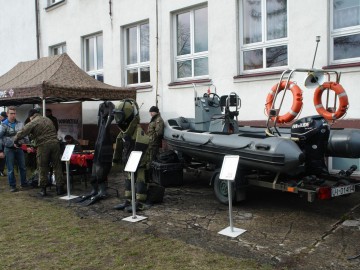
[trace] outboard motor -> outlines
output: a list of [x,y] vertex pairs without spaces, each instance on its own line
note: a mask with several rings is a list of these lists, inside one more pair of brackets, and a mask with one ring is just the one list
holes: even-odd
[[330,132],[330,128],[328,124],[325,119],[321,116],[317,115],[303,118],[298,120],[292,125],[291,130],[291,138],[299,138],[298,144],[300,148],[305,154],[305,168],[307,175],[316,175],[329,174],[327,167],[325,163],[325,154],[327,147]]

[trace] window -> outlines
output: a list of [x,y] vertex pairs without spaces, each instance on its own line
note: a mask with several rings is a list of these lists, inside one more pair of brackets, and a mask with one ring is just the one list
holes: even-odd
[[360,61],[360,0],[332,0],[332,6],[331,4],[332,13],[331,20],[332,24],[331,35],[331,54],[330,61],[333,63],[343,63],[356,62]]
[[47,0],[47,7],[46,5],[45,9],[47,12],[55,9],[66,4],[67,0]]
[[198,77],[208,77],[209,72],[208,69],[208,7],[200,7],[180,13],[174,14],[175,50],[174,48],[175,56],[175,68],[174,66],[176,80],[180,80]]
[[274,70],[288,66],[287,25],[287,0],[240,0],[240,37],[240,48],[241,72],[246,73]]
[[52,5],[58,2],[63,1],[61,0],[48,0],[48,5]]
[[66,44],[64,43],[62,44],[61,44],[54,46],[50,47],[50,54],[53,55],[59,55],[66,52]]
[[104,81],[103,72],[103,39],[102,34],[86,37],[83,39],[84,57],[84,69],[89,75],[98,80],[103,82]]
[[150,82],[150,61],[149,50],[150,46],[149,31],[149,23],[142,23],[137,25],[134,25],[125,29],[125,57],[126,61],[125,70],[126,74],[125,75],[127,85],[136,84],[146,83]]

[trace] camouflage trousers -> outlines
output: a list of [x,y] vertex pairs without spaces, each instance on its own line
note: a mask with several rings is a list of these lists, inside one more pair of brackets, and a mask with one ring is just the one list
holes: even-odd
[[59,143],[49,143],[42,145],[37,148],[37,163],[39,174],[39,187],[46,187],[48,180],[49,173],[50,169],[50,162],[52,166],[55,176],[56,184],[59,186],[64,185],[63,175],[62,171],[60,151],[60,147]]
[[148,149],[150,157],[150,163],[151,161],[155,161],[157,160],[157,156],[159,153],[159,151],[160,145],[156,144],[149,144]]

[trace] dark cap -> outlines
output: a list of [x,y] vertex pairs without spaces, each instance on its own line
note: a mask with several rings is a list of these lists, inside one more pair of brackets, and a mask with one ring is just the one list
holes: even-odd
[[158,107],[154,106],[152,106],[149,110],[149,112],[152,112],[159,113],[159,111]]
[[0,114],[2,117],[7,118],[7,113],[4,111],[0,113]]
[[39,113],[39,110],[37,109],[31,109],[28,114],[28,117],[32,117],[34,114]]

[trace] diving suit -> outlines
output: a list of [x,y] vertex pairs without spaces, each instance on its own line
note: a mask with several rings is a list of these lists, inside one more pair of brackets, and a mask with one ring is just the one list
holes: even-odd
[[112,165],[113,149],[111,137],[110,132],[110,125],[114,118],[113,111],[115,107],[113,103],[108,101],[105,101],[99,105],[98,116],[98,134],[95,146],[94,156],[92,170],[91,179],[91,183],[92,189],[91,193],[87,195],[81,196],[79,202],[84,202],[84,205],[90,205],[107,196],[106,183],[107,177],[110,172]]
[[[129,99],[125,99],[116,105],[114,112],[115,120],[120,130],[116,140],[116,145],[113,157],[113,166],[121,166],[122,170],[127,162],[132,151],[142,151],[143,153],[138,166],[135,176],[136,211],[140,211],[148,208],[150,206],[146,204],[147,196],[147,189],[146,177],[150,161],[150,152],[148,151],[149,139],[140,125],[139,109],[135,100]],[[125,201],[122,203],[115,206],[114,208],[118,210],[124,210],[128,212],[132,212],[131,199],[131,174],[127,172],[125,183]]]

